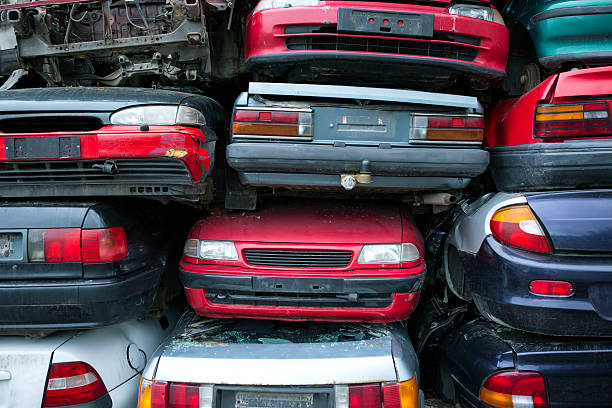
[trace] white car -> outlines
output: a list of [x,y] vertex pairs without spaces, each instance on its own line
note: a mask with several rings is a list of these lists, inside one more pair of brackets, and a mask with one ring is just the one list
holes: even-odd
[[45,336],[0,336],[0,408],[78,407],[83,408],[132,408],[136,406],[140,375],[154,351],[164,338],[172,332],[183,309],[174,307],[158,316],[151,316],[97,329],[77,331],[58,331]]

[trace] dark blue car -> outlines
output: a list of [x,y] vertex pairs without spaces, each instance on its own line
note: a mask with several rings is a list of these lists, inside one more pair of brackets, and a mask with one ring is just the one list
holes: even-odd
[[444,269],[448,286],[460,298],[473,301],[482,315],[493,321],[513,328],[542,334],[576,336],[612,336],[612,190],[591,190],[542,193],[511,194],[507,193],[489,194],[472,203],[463,206],[463,214],[457,219],[446,242],[444,254]]
[[606,339],[560,337],[552,338],[511,329],[479,318],[456,328],[443,337],[434,352],[437,391],[444,399],[459,403],[464,407],[500,408],[511,407],[554,408],[607,407],[612,406],[612,340]]

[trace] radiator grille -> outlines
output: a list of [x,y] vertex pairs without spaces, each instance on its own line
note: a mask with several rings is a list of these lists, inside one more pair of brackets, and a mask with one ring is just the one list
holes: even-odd
[[245,249],[244,254],[247,263],[254,265],[271,266],[296,267],[345,267],[350,263],[352,256],[352,251],[339,251],[327,250],[323,251],[311,250],[282,250],[272,249],[268,250],[258,249]]
[[[189,171],[181,160],[168,158],[157,158],[153,159],[122,159],[109,161],[101,160],[69,160],[22,162],[0,162],[0,184],[55,183],[72,183],[76,182],[99,183],[117,182],[136,183],[193,184]],[[112,166],[111,162],[116,166],[116,170],[111,175],[101,169],[106,164]]]
[[216,293],[209,290],[205,297],[214,304],[246,305],[255,306],[296,307],[314,307],[327,308],[331,307],[348,308],[388,308],[393,302],[393,295],[388,293],[365,295],[361,294],[356,298],[352,298],[348,295],[338,294],[324,294],[280,293],[268,292],[264,293],[252,292],[230,292]]

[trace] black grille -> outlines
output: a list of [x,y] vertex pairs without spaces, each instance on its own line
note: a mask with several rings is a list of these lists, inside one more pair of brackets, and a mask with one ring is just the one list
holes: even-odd
[[329,51],[341,51],[364,52],[379,53],[397,55],[405,55],[424,56],[453,59],[463,61],[472,61],[477,57],[478,50],[454,44],[444,44],[427,41],[408,41],[404,40],[332,36],[306,36],[286,38],[286,46],[289,50],[300,51],[314,50]]
[[206,297],[211,303],[218,304],[261,306],[292,307],[317,307],[326,308],[330,307],[353,308],[385,308],[391,305],[393,301],[393,294],[360,294],[358,297],[353,294],[316,294],[273,292],[230,292],[216,293],[208,291]]
[[245,249],[244,254],[247,263],[254,265],[271,266],[298,267],[345,267],[350,263],[352,256],[352,251],[338,251],[328,250],[324,251],[310,250],[282,250],[272,249],[268,250],[258,249]]
[[153,159],[124,159],[108,161],[102,160],[68,160],[25,162],[0,162],[0,184],[55,183],[63,183],[86,182],[92,184],[114,182],[137,183],[187,184],[192,184],[190,173],[185,165],[181,160],[168,158],[157,158]]

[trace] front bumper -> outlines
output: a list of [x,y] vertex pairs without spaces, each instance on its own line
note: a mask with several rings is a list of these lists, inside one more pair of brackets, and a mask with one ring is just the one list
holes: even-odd
[[109,279],[71,280],[0,281],[0,330],[6,331],[17,330],[42,330],[79,329],[110,325],[123,321],[144,316],[149,310],[161,278],[164,265],[157,265],[125,275]]
[[[334,69],[346,76],[352,73],[365,74],[380,82],[380,63],[386,64],[390,70],[395,66],[398,75],[406,75],[412,66],[411,74],[417,74],[422,78],[426,77],[437,78],[457,73],[470,76],[477,75],[490,81],[496,81],[504,79],[509,36],[507,28],[503,25],[450,14],[446,9],[403,4],[350,2],[337,3],[327,2],[319,6],[297,7],[263,10],[250,15],[247,24],[247,37],[245,49],[246,66],[250,70],[279,76],[299,65],[309,66],[315,69],[322,68],[328,76]],[[379,35],[382,33],[342,33],[337,31],[338,9],[346,7],[375,12],[433,14],[433,37]],[[371,50],[386,41],[390,43],[389,47]],[[296,47],[289,45],[296,41],[304,45]],[[422,66],[429,66],[431,71],[423,72]],[[393,76],[392,81],[397,81],[400,77]],[[308,32],[307,27],[314,27],[312,32]],[[322,33],[315,27],[323,27]],[[317,47],[318,42],[324,45]]]
[[[483,244],[478,254],[474,256],[464,255],[469,284],[475,304],[481,313],[490,320],[516,329],[548,335],[581,336],[612,336],[612,303],[609,296],[612,292],[612,266],[610,258],[537,254],[511,248],[501,244],[489,236]],[[529,283],[534,280],[557,280],[571,282],[575,291],[567,297],[533,295],[529,290]]]
[[228,164],[238,172],[242,183],[255,186],[320,187],[342,188],[340,184],[340,174],[358,174],[363,161],[367,160],[370,164],[372,175],[372,184],[357,184],[356,189],[418,190],[423,189],[457,189],[466,187],[471,178],[482,174],[488,166],[490,156],[487,152],[477,148],[430,148],[420,147],[381,149],[376,147],[338,147],[327,145],[293,144],[289,143],[256,143],[241,142],[228,145],[226,153]]
[[296,277],[258,276],[254,274],[223,275],[189,272],[181,268],[179,274],[191,306],[198,314],[209,317],[222,318],[234,317],[291,320],[390,322],[408,318],[417,304],[424,277],[424,265],[414,269],[420,270],[420,274],[401,277],[359,278],[328,277],[330,278]]
[[556,190],[582,188],[591,188],[612,186],[612,139],[602,139],[600,140],[568,141],[561,143],[536,143],[528,145],[524,145],[497,147],[488,149],[491,155],[491,163],[490,170],[496,186],[499,191],[523,191]]

